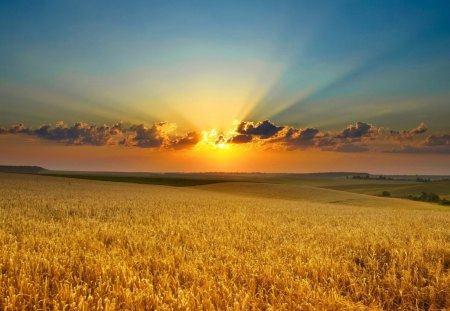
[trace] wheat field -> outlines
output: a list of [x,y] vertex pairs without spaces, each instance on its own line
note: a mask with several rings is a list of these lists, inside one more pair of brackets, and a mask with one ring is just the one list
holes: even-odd
[[299,195],[286,199],[239,194],[239,184],[233,194],[228,183],[226,193],[200,187],[183,188],[103,182],[39,176],[0,174],[0,308],[4,310],[288,310],[388,310],[445,309],[450,307],[450,214],[448,210],[423,203],[380,198],[377,204],[364,204],[368,196],[348,194],[347,201],[339,196],[339,202],[326,202]]

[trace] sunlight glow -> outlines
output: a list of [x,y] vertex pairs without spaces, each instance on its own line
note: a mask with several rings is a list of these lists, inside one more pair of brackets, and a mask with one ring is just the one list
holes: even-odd
[[226,147],[225,143],[219,143],[218,145],[217,143],[217,148],[222,149],[224,149]]

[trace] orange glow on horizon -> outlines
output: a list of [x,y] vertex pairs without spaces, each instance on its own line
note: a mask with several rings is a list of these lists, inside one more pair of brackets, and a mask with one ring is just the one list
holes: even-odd
[[323,172],[336,171],[365,172],[381,174],[406,174],[411,171],[420,174],[449,174],[448,155],[433,155],[432,159],[418,155],[409,155],[390,153],[377,153],[357,154],[316,151],[312,150],[298,151],[263,150],[252,149],[245,145],[225,144],[227,148],[215,150],[213,145],[205,145],[202,141],[191,149],[177,150],[160,150],[141,148],[130,148],[119,146],[69,146],[48,141],[39,141],[20,136],[5,135],[0,137],[0,144],[9,147],[2,150],[3,159],[2,164],[9,165],[38,165],[50,169],[73,170],[112,171],[167,172],[219,172]]

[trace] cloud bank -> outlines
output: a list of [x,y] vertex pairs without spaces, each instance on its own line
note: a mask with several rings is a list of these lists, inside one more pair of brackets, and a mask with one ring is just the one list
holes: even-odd
[[[348,125],[337,131],[323,131],[312,127],[300,128],[277,125],[269,120],[264,120],[259,122],[245,121],[239,122],[232,130],[226,133],[217,133],[210,144],[231,144],[255,148],[289,150],[299,150],[312,149],[335,152],[359,152],[422,153],[450,154],[450,134],[444,133],[436,133],[425,136],[428,132],[427,124],[422,123],[409,130],[402,130],[383,128],[366,122],[360,121]],[[69,145],[87,145],[96,146],[117,145],[129,147],[178,150],[191,148],[203,141],[199,132],[191,131],[181,134],[176,133],[176,125],[166,122],[160,122],[147,126],[143,124],[134,124],[126,126],[121,122],[110,125],[95,125],[79,122],[69,126],[63,122],[59,122],[54,125],[43,125],[35,129],[19,123],[6,128],[0,128],[0,134],[7,135],[25,135]]]
[[348,125],[340,131],[330,132],[321,131],[315,128],[296,128],[288,126],[278,126],[267,120],[255,123],[253,122],[242,122],[237,126],[234,136],[220,138],[224,141],[235,144],[255,144],[272,148],[280,148],[286,150],[301,150],[310,148],[324,151],[343,152],[366,152],[370,151],[381,152],[408,153],[430,153],[443,154],[450,153],[450,134],[435,134],[424,137],[424,135],[428,130],[428,126],[422,122],[414,128],[409,130],[397,130],[380,127],[366,122],[358,121],[353,124]]
[[193,131],[189,132],[184,135],[171,134],[171,130],[167,128],[169,124],[165,122],[156,123],[148,127],[142,124],[133,125],[126,127],[121,123],[117,123],[110,126],[106,125],[90,125],[82,122],[78,122],[71,126],[68,125],[63,122],[58,122],[55,126],[47,125],[43,125],[35,129],[27,127],[23,124],[14,125],[9,128],[0,128],[0,134],[21,134],[33,136],[41,139],[53,141],[69,145],[89,145],[93,146],[120,145],[144,148],[156,148],[179,149],[193,147],[200,139],[200,135]]

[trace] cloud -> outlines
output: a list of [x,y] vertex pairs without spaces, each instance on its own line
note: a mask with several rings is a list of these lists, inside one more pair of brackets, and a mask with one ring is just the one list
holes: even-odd
[[132,125],[127,128],[120,122],[111,126],[105,125],[91,125],[82,122],[78,122],[71,126],[69,126],[63,122],[59,122],[54,125],[56,126],[46,125],[39,126],[36,130],[21,124],[14,125],[9,128],[0,128],[0,134],[24,134],[33,136],[41,139],[53,141],[70,145],[91,145],[95,146],[116,145],[133,146],[143,148],[172,148],[177,149],[188,148],[194,145],[200,140],[200,136],[195,132],[189,132],[183,136],[172,135],[171,132],[173,125],[166,122],[162,122],[156,123],[149,127],[142,124]]
[[315,138],[318,133],[320,133],[319,130],[312,128],[301,129],[285,126],[277,126],[268,120],[255,123],[250,121],[244,121],[238,124],[233,135],[230,137],[226,138],[222,136],[224,141],[228,143],[239,144],[244,144],[254,142],[258,142],[265,145],[277,144],[282,145],[291,149],[296,148],[301,146],[308,147],[315,145]]
[[322,132],[318,129],[310,127],[304,128],[298,128],[287,126],[277,126],[268,120],[257,123],[246,121],[240,123],[235,130],[235,134],[228,138],[224,138],[223,134],[217,141],[237,144],[256,143],[267,147],[291,150],[314,148],[325,151],[344,152],[360,152],[369,151],[369,147],[362,143],[367,139],[373,139],[379,134],[379,129],[373,125],[363,122],[357,122],[348,126],[339,132]]
[[120,135],[125,133],[126,131],[127,130],[123,127],[123,123],[121,122],[119,122],[110,127],[110,134],[113,135]]
[[319,141],[322,136],[319,130],[312,128],[299,129],[291,127],[285,127],[270,141],[273,142],[280,143],[286,145],[289,149],[296,148],[304,148],[317,146]]
[[214,143],[217,144],[226,143],[228,142],[226,138],[225,138],[223,134],[220,135],[215,139]]
[[450,134],[442,134],[440,135],[431,135],[427,137],[424,143],[425,146],[450,146]]
[[[76,145],[106,145],[114,134],[110,132],[111,128],[105,125],[97,126],[79,122],[76,123],[72,126],[68,126],[62,122],[58,122],[55,127],[48,125],[43,125],[34,130],[22,124],[14,125],[7,129],[3,128],[0,129],[0,134],[23,134],[35,136],[43,139],[56,141]],[[119,123],[114,126],[114,131],[118,131]]]
[[124,145],[131,146],[135,146],[145,148],[157,148],[161,147],[164,141],[164,137],[161,132],[162,127],[167,123],[161,122],[154,125],[148,128],[142,124],[137,125],[133,125],[128,129],[133,133],[127,137],[123,142]]
[[347,139],[353,139],[358,140],[362,138],[374,135],[374,134],[378,132],[376,131],[373,125],[363,122],[356,122],[355,126],[354,124],[349,125],[337,135],[338,138]]
[[399,153],[422,154],[428,154],[432,153],[437,154],[450,154],[450,134],[436,134],[430,135],[423,141],[412,145],[401,146],[401,147],[386,151],[384,152],[395,153]]
[[[448,153],[444,147],[438,148],[428,148],[434,146],[448,146],[450,143],[450,135],[446,134],[428,136],[424,141],[406,145],[398,145],[398,141],[410,140],[423,134],[428,131],[428,126],[423,122],[411,130],[391,130],[382,128],[366,122],[360,121],[349,125],[340,131],[328,132],[323,132],[315,128],[298,128],[287,126],[278,126],[268,120],[258,122],[242,121],[237,127],[234,134],[227,138],[222,135],[219,138],[220,142],[224,142],[236,144],[256,144],[272,148],[278,148],[288,150],[292,150],[312,148],[318,149],[323,151],[342,152],[365,152],[372,151],[414,153]],[[389,149],[392,144],[392,139],[397,142],[396,149]]]
[[278,127],[276,126],[268,120],[264,120],[255,124],[252,122],[244,121],[239,124],[236,130],[237,133],[247,135],[257,136],[262,139],[267,139],[279,132],[284,127]]
[[[214,144],[224,144],[247,145],[253,148],[266,148],[288,150],[297,150],[312,149],[335,152],[362,152],[423,153],[450,154],[450,134],[445,133],[428,135],[425,139],[419,140],[420,136],[428,131],[428,126],[422,123],[410,130],[396,130],[384,129],[362,121],[347,126],[341,130],[324,132],[312,127],[298,128],[284,125],[278,126],[268,120],[258,122],[246,121],[241,122],[233,129],[225,134],[212,131],[208,140]],[[140,148],[171,149],[177,150],[191,148],[203,139],[197,131],[188,131],[181,135],[176,133],[176,125],[168,122],[160,122],[147,126],[143,124],[134,124],[126,126],[121,122],[110,125],[92,125],[82,122],[78,122],[70,126],[61,121],[53,125],[43,125],[35,129],[28,127],[21,123],[4,128],[0,127],[0,134],[7,135],[28,135],[42,139],[70,145],[90,145],[94,146],[117,145]]]
[[172,134],[172,132],[176,126],[165,122],[154,123],[151,127],[147,127],[142,124],[138,125],[132,125],[125,133],[129,133],[127,137],[120,143],[129,146],[135,146],[143,148],[157,148],[180,149],[184,149],[189,148],[195,145],[199,142],[201,137],[199,133],[192,131],[180,136],[178,135]]
[[368,143],[380,139],[383,129],[366,122],[359,121],[354,124],[349,125],[338,133],[328,133],[319,144],[322,150],[329,151],[350,153],[353,152],[368,152],[370,149]]
[[416,127],[408,131],[400,130],[402,131],[390,130],[389,135],[389,136],[395,140],[399,141],[406,140],[410,140],[416,137],[416,136],[424,133],[427,132],[428,128],[426,124],[422,122]]
[[8,129],[2,129],[2,131],[0,131],[0,133],[7,134],[32,134],[32,130],[26,127],[24,124],[20,123],[20,124],[13,125]]
[[421,122],[417,127],[409,131],[411,134],[416,135],[420,134],[425,133],[428,129],[427,125],[425,123]]
[[100,146],[109,144],[114,135],[111,132],[111,127],[104,125],[99,126],[91,125],[81,122],[77,122],[72,126],[68,126],[62,122],[60,122],[53,128],[49,125],[44,125],[33,131],[34,130],[29,129],[30,134],[44,139],[51,140],[73,145],[93,145]]
[[238,134],[230,138],[227,142],[235,144],[239,144],[248,143],[252,141],[253,137],[252,135],[246,134]]
[[201,138],[200,134],[194,131],[186,133],[184,136],[174,138],[174,139],[170,141],[169,147],[176,149],[185,149],[194,146],[199,142]]
[[326,133],[322,132],[318,129],[310,127],[306,128],[296,128],[288,126],[277,126],[268,120],[256,123],[248,121],[241,122],[237,127],[233,136],[223,140],[229,143],[241,144],[250,143],[258,143],[265,146],[290,150],[314,148],[326,151],[347,152],[360,152],[369,150],[368,146],[358,145],[363,139],[375,137],[378,133],[378,129],[372,125],[364,122],[357,122],[336,133],[330,132]]

